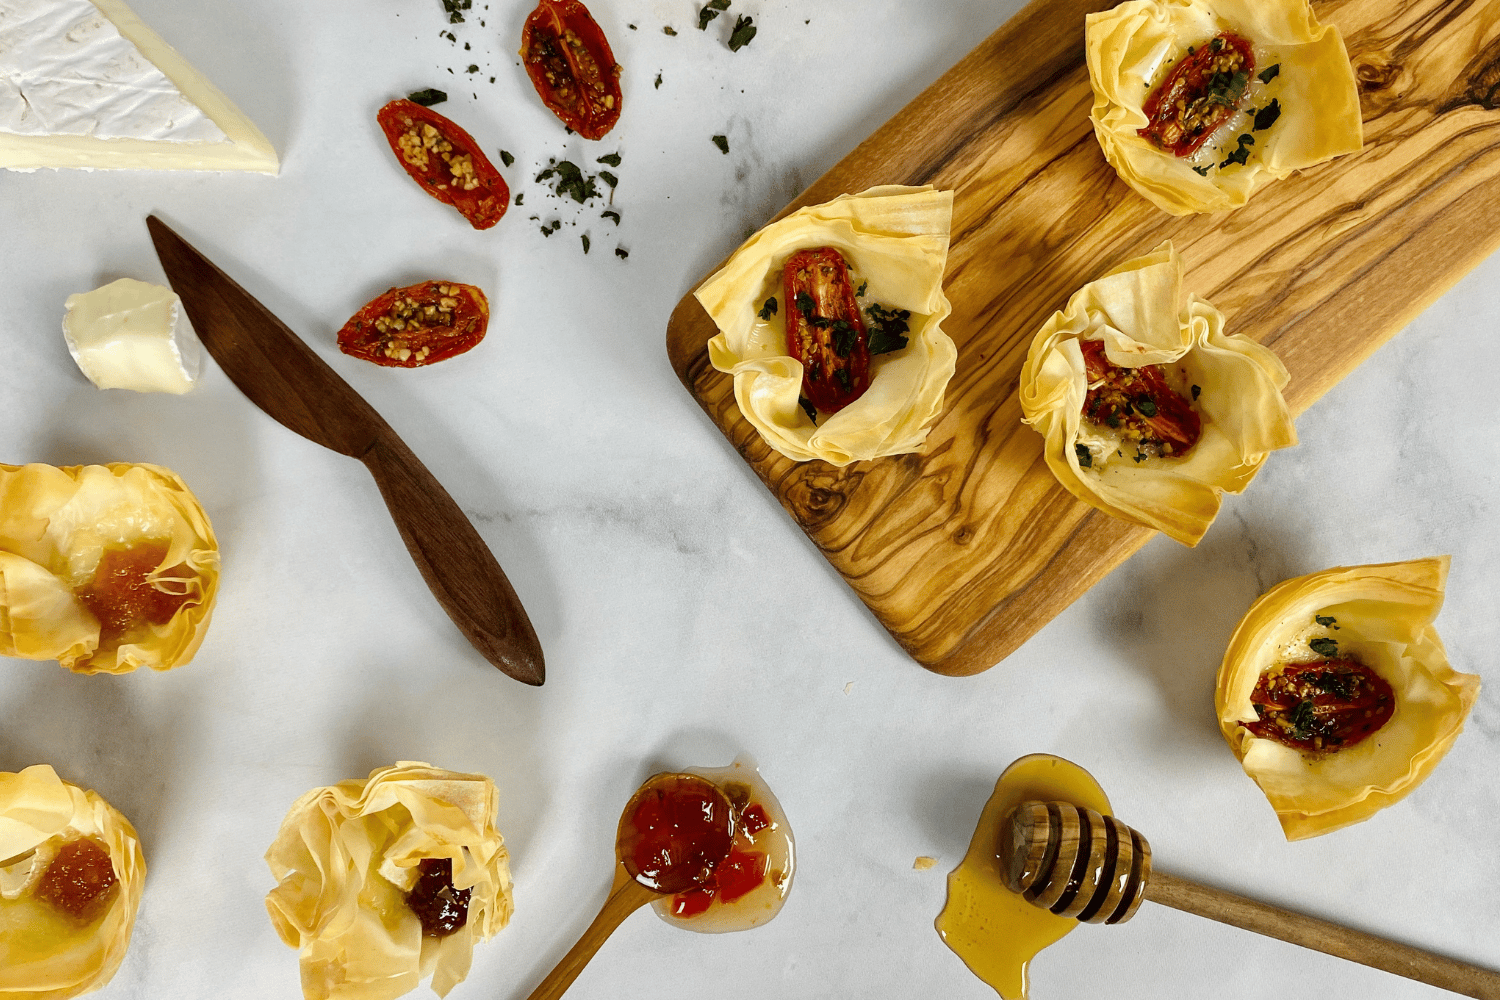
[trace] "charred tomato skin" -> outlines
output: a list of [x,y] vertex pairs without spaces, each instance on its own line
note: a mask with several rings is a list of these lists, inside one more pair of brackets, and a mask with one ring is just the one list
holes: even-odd
[[455,282],[427,281],[416,285],[390,289],[361,308],[337,334],[341,352],[382,366],[410,368],[425,366],[467,352],[484,338],[490,313],[486,297],[479,288]]
[[599,140],[613,128],[621,114],[622,96],[619,80],[620,70],[604,33],[583,3],[578,0],[541,0],[524,24],[520,54],[527,72],[542,102],[569,128],[587,140]]
[[[1229,32],[1223,32],[1180,59],[1157,87],[1153,88],[1143,107],[1149,123],[1137,133],[1157,147],[1180,158],[1191,156],[1233,115],[1236,105],[1248,89],[1255,62],[1249,40]],[[1238,74],[1241,86],[1231,86]]]
[[785,264],[783,275],[788,355],[804,365],[803,395],[819,412],[834,413],[863,396],[870,384],[868,334],[844,256],[834,247],[822,247],[797,251]]
[[396,157],[408,174],[431,196],[454,207],[478,230],[491,229],[501,218],[510,204],[510,192],[507,184],[468,132],[441,114],[407,99],[397,99],[380,108],[377,119]]

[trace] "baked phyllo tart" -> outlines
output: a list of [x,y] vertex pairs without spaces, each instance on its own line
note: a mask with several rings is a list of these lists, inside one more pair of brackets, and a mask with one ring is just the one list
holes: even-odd
[[217,543],[207,516],[180,477],[157,465],[118,464],[62,468],[38,464],[0,467],[0,654],[38,660],[56,659],[75,673],[126,673],[145,665],[163,671],[190,662],[206,633],[218,587],[220,569]]
[[1094,100],[1091,117],[1103,154],[1124,181],[1159,208],[1176,216],[1241,207],[1263,178],[1277,178],[1362,148],[1362,122],[1356,80],[1339,30],[1318,23],[1307,0],[1132,0],[1086,18],[1086,53]]
[[1442,606],[1449,559],[1445,556],[1399,563],[1332,569],[1282,582],[1256,600],[1234,633],[1217,677],[1215,704],[1221,729],[1233,752],[1270,801],[1289,841],[1320,835],[1363,820],[1406,795],[1426,778],[1456,740],[1478,695],[1480,678],[1452,670],[1432,623]]
[[495,823],[499,792],[486,776],[445,771],[416,761],[372,771],[367,780],[352,780],[306,793],[292,806],[265,858],[279,884],[266,899],[273,924],[285,943],[300,950],[302,991],[309,1000],[389,1000],[411,991],[429,974],[433,991],[443,997],[468,975],[475,941],[490,938],[508,923],[513,907],[508,855]]
[[64,1000],[100,988],[114,976],[128,948],[147,870],[136,833],[129,821],[95,793],[61,780],[49,765],[35,765],[17,773],[0,773],[0,997],[33,1000]]
[[940,326],[952,309],[941,288],[949,247],[953,194],[935,189],[886,186],[800,210],[756,233],[694,293],[720,331],[707,345],[713,367],[733,376],[735,396],[741,412],[775,451],[796,461],[820,459],[836,466],[920,450],[955,369],[956,347]]
[[1223,492],[1240,493],[1247,487],[1271,451],[1297,443],[1295,426],[1281,392],[1289,377],[1273,352],[1242,335],[1224,335],[1224,315],[1196,295],[1183,300],[1181,259],[1169,242],[1084,286],[1036,334],[1021,373],[1019,391],[1025,421],[1043,435],[1045,460],[1061,484],[1079,499],[1111,515],[1157,529],[1186,545],[1196,545],[1216,516]]

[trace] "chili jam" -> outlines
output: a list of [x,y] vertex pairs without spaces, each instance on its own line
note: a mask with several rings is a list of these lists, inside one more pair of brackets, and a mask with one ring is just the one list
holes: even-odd
[[1348,659],[1327,659],[1314,662],[1278,665],[1263,673],[1250,697],[1259,720],[1242,724],[1253,734],[1305,752],[1332,752],[1356,745],[1381,728],[1391,717],[1396,706],[1393,687],[1367,667]]
[[1117,366],[1108,360],[1102,340],[1079,341],[1085,364],[1088,387],[1082,411],[1083,417],[1092,423],[1116,430],[1123,441],[1136,447],[1138,461],[1148,456],[1180,457],[1195,445],[1201,434],[1201,419],[1191,404],[1168,385],[1160,365],[1149,365],[1133,368]]
[[1191,156],[1230,118],[1248,90],[1255,63],[1249,41],[1225,31],[1194,50],[1177,63],[1162,82],[1152,91],[1143,107],[1149,123],[1137,133],[1154,145],[1179,157]]
[[771,822],[763,806],[751,801],[752,789],[742,782],[730,782],[720,788],[738,813],[738,835],[728,857],[715,868],[710,878],[700,885],[674,895],[671,905],[671,915],[678,917],[692,917],[706,912],[714,902],[728,903],[747,895],[762,885],[770,874],[770,857],[765,852],[749,850],[745,843],[753,847],[756,834],[770,828]]
[[452,859],[424,859],[419,862],[419,875],[411,891],[407,896],[407,905],[419,917],[425,937],[443,937],[453,933],[466,924],[472,889],[455,890],[452,878]]
[[635,880],[659,892],[674,893],[706,884],[729,855],[734,842],[736,823],[735,810],[712,783],[692,775],[670,774],[654,777],[638,794],[636,808],[623,818],[619,845],[628,854]]
[[[189,593],[174,594],[163,592],[148,579],[166,557],[170,544],[164,540],[151,540],[124,547],[105,549],[91,582],[76,591],[76,595],[98,620],[101,628],[100,649],[106,649],[119,644],[132,630],[145,625],[166,625],[191,597]],[[183,564],[164,571],[171,576],[188,575],[192,572]]]
[[84,838],[64,844],[42,875],[35,889],[35,896],[78,922],[87,923],[98,917],[108,905],[118,881],[105,845],[93,838]]

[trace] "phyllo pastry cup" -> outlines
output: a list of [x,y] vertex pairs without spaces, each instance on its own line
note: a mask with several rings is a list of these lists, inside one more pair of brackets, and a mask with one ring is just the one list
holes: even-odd
[[265,900],[275,929],[286,944],[299,949],[302,987],[307,1000],[389,1000],[407,993],[429,974],[433,991],[443,997],[468,974],[475,941],[490,938],[508,923],[513,907],[508,855],[495,823],[499,792],[487,777],[442,770],[420,762],[403,762],[373,771],[367,780],[352,780],[306,793],[293,805],[265,858],[279,884]]
[[[955,370],[957,348],[940,327],[952,308],[941,287],[949,248],[953,193],[924,188],[885,186],[802,209],[756,233],[694,294],[721,331],[707,345],[713,367],[733,376],[735,397],[741,412],[774,450],[795,461],[819,459],[841,467],[856,461],[919,451],[942,406],[944,391]],[[870,387],[856,400],[834,413],[809,413],[802,403],[804,364],[789,355],[785,317],[794,304],[782,302],[771,312],[767,300],[783,298],[783,268],[797,251],[830,246],[846,259],[854,284],[867,288],[860,304],[910,312],[906,347],[870,359]]]
[[[1129,0],[1112,9],[1088,15],[1085,34],[1087,63],[1094,95],[1091,120],[1105,158],[1128,185],[1161,209],[1175,216],[1240,208],[1263,179],[1277,178],[1362,148],[1363,135],[1357,83],[1342,38],[1334,26],[1319,25],[1307,0]],[[1154,92],[1182,61],[1226,33],[1248,42],[1253,63],[1239,80],[1228,70],[1216,81],[1220,106],[1229,116],[1192,155],[1180,156],[1139,133],[1153,122],[1148,110]]]
[[[1285,581],[1258,598],[1234,633],[1217,677],[1215,705],[1222,733],[1247,773],[1267,795],[1289,840],[1309,838],[1356,823],[1404,797],[1426,778],[1456,740],[1477,697],[1481,679],[1452,670],[1432,624],[1442,605],[1449,558],[1444,556],[1397,563],[1333,569]],[[1288,665],[1325,664],[1331,659],[1358,664],[1388,685],[1393,709],[1382,726],[1348,745],[1311,752],[1250,731],[1265,712],[1262,676],[1274,677]],[[1283,717],[1280,728],[1296,737],[1318,729],[1318,712],[1333,723],[1339,685],[1310,669],[1314,683]]]
[[61,780],[49,765],[34,765],[18,773],[0,773],[0,997],[4,1000],[64,1000],[100,988],[112,978],[127,952],[147,869],[136,833],[129,821],[97,794]]
[[220,566],[217,542],[206,514],[183,481],[172,471],[152,465],[117,463],[108,465],[61,468],[37,464],[22,466],[0,465],[0,654],[38,660],[55,659],[75,673],[126,673],[143,666],[164,671],[191,661],[206,633],[218,587]]
[[[1289,375],[1273,352],[1242,335],[1224,335],[1224,315],[1201,298],[1182,294],[1183,263],[1168,241],[1149,254],[1127,262],[1080,289],[1036,334],[1021,373],[1019,394],[1025,420],[1045,437],[1044,458],[1060,483],[1076,497],[1107,514],[1160,530],[1185,545],[1196,545],[1216,517],[1223,492],[1242,493],[1273,450],[1296,444],[1296,430],[1281,392]],[[1140,410],[1157,416],[1156,406],[1127,385],[1122,397],[1133,409],[1122,422],[1112,412],[1098,420],[1084,418],[1092,388],[1084,351],[1099,349],[1111,367],[1139,371],[1151,366],[1152,377],[1175,392],[1179,405],[1191,408],[1200,427],[1195,445],[1168,455],[1166,446],[1128,437]]]

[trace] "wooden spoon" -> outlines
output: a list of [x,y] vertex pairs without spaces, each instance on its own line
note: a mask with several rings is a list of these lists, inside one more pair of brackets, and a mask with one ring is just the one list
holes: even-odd
[[1019,804],[1002,827],[999,857],[1009,887],[1040,908],[1087,922],[1120,923],[1132,916],[1144,898],[1175,908],[1481,1000],[1500,1000],[1500,973],[1162,873],[1152,871],[1150,846],[1142,835],[1117,820],[1066,802],[1030,802]]
[[[649,901],[691,889],[708,878],[718,864],[729,856],[735,834],[736,812],[727,797],[712,783],[697,775],[667,772],[652,776],[635,792],[622,813],[617,833],[615,875],[608,899],[580,939],[530,995],[529,1000],[555,1000],[562,996],[622,920]],[[674,817],[670,804],[685,800],[694,807]]]

